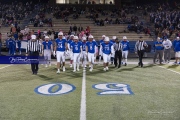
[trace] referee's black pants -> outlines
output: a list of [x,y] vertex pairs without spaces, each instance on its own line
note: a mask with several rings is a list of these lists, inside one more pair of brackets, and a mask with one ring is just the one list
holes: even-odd
[[[122,51],[115,51],[115,55],[114,62],[116,68],[117,65],[117,63],[119,68],[121,66],[122,56]],[[117,60],[117,58],[119,60],[119,64]]]
[[139,61],[138,65],[142,67],[143,65],[142,58],[143,60],[144,50],[138,50],[137,52],[139,57]]
[[[33,74],[37,74],[39,68],[38,65],[39,67],[39,62],[31,62],[31,69],[33,73]],[[34,59],[38,59],[39,57],[39,52],[35,51],[37,52],[30,52],[30,58]]]

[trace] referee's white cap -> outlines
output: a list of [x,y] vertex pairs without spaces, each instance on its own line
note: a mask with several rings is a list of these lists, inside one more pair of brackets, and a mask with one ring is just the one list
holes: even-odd
[[31,39],[36,39],[36,35],[31,35]]

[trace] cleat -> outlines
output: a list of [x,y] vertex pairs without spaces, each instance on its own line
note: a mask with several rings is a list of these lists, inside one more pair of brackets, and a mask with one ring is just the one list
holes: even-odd
[[73,72],[76,72],[76,70],[73,70]]
[[47,63],[45,66],[46,67],[48,67]]
[[59,70],[55,73],[59,74],[61,72]]
[[106,68],[107,72],[109,69],[107,66]]
[[79,69],[76,70],[79,71]]
[[70,64],[70,68],[72,68],[72,64]]
[[102,69],[105,71],[106,71],[106,68]]
[[92,72],[92,68],[88,70],[90,71],[91,72]]
[[63,72],[65,72],[65,67],[63,67]]

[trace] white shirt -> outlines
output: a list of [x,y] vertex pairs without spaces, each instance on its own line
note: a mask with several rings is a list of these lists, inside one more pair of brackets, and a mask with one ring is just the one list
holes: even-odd
[[167,39],[168,40],[164,40],[163,43],[163,45],[165,49],[170,49],[172,46],[172,42],[171,41]]

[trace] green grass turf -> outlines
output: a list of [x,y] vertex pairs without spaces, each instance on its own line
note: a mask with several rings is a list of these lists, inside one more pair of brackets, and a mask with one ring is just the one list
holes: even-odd
[[[47,69],[43,67],[44,68],[41,68],[39,72],[40,74],[36,76],[35,75],[31,75],[30,67],[29,65],[19,66],[16,65],[9,67],[6,69],[0,70],[0,96],[1,94],[0,101],[0,120],[78,120],[79,118],[80,105],[81,91],[81,86],[82,74],[76,75],[71,72],[67,70],[67,71],[68,72],[57,75],[56,72],[55,66]],[[61,95],[57,96],[45,96],[37,94],[34,91],[35,88],[43,84],[53,83],[57,83],[55,82],[66,83],[70,83],[76,86],[76,90],[68,94]]]
[[0,67],[0,69],[6,66],[9,66],[7,65],[1,64]]
[[161,65],[164,67],[168,69],[174,70],[175,71],[180,72],[180,65]]
[[[145,68],[138,68],[132,65],[128,65],[127,67],[123,67],[119,69],[110,68],[110,72],[102,72],[102,68],[97,69],[92,72],[94,73],[87,73],[87,85],[87,116],[88,120],[146,120],[180,120],[180,86],[179,88],[180,82],[180,75],[177,74],[158,67],[159,66],[145,66]],[[93,90],[91,85],[99,83],[105,83],[107,82],[111,82],[129,84],[131,87],[131,89],[134,93],[134,95],[95,95],[102,90]],[[99,73],[100,74],[96,74],[96,72]]]
[[[126,67],[123,66],[121,69],[114,69],[112,66],[108,72],[104,72],[102,67],[96,66],[92,73],[88,71],[86,75],[87,109],[87,120],[180,120],[180,86],[180,75],[159,67],[157,66],[145,66],[145,68],[139,68],[134,65],[129,65]],[[0,71],[0,77],[0,120],[79,120],[80,111],[80,107],[82,74],[82,70],[76,73],[72,73],[72,71],[68,66],[65,73],[58,74],[57,76],[55,66],[49,68],[45,68],[42,66],[40,66],[39,75],[35,76],[31,75],[30,66],[28,65],[14,65],[1,70]],[[37,94],[34,91],[35,88],[43,84],[56,83],[67,83],[72,84],[77,88],[72,92],[67,94],[55,96],[45,96]],[[109,82],[129,84],[134,95],[98,95],[96,94],[102,90],[97,90],[91,87],[95,84],[104,83],[109,83]]]

